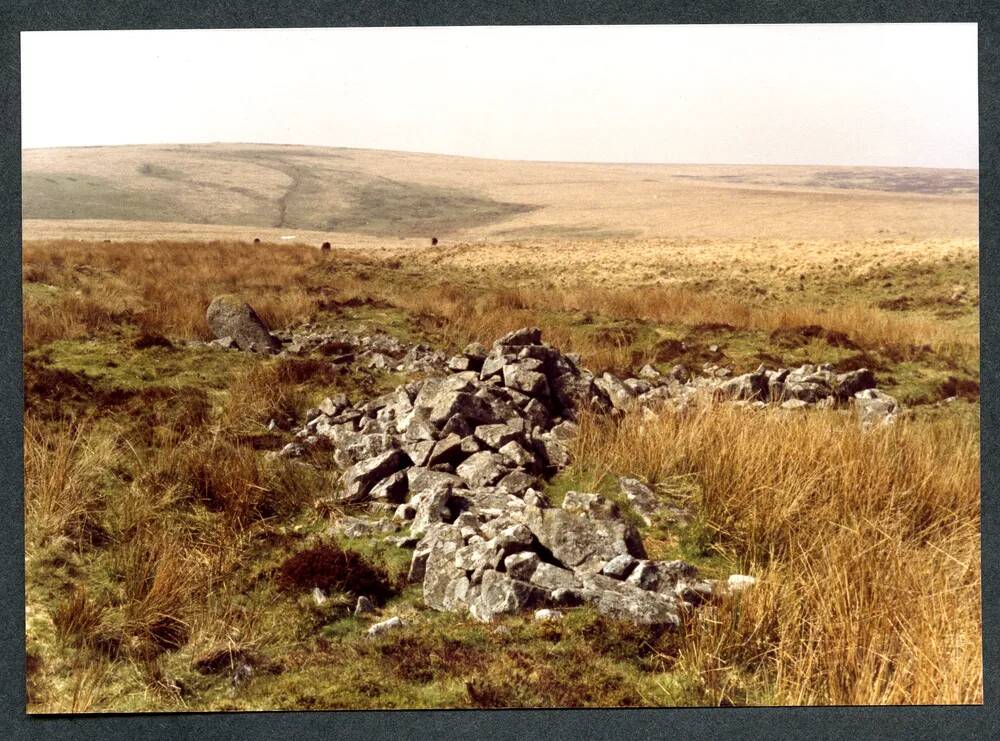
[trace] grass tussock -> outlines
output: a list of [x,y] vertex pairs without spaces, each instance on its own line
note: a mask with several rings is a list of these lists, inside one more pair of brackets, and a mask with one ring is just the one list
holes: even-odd
[[973,703],[982,701],[979,523],[978,420],[911,421],[868,434],[862,433],[853,418],[838,414],[786,415],[717,408],[690,416],[665,415],[645,424],[632,419],[618,426],[587,420],[575,455],[599,469],[641,474],[653,482],[677,476],[694,476],[700,486],[700,507],[718,545],[760,579],[760,586],[701,621],[682,659],[715,688],[717,702],[729,699],[734,667],[757,667],[774,677],[781,701],[791,704]]
[[222,420],[224,425],[232,429],[244,429],[265,426],[273,419],[282,424],[302,413],[309,403],[309,394],[306,385],[314,387],[332,384],[337,377],[330,363],[314,358],[286,358],[267,364],[257,364],[238,374],[232,379]]
[[82,546],[95,531],[97,515],[102,505],[102,484],[108,468],[114,457],[115,439],[108,437],[89,437],[87,426],[64,424],[45,426],[29,416],[24,423],[25,507],[26,545],[29,550],[41,547],[55,538],[66,538],[75,545]]

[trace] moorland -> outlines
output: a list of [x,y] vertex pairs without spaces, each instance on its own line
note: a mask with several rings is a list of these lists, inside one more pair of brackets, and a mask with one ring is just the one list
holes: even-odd
[[[26,627],[29,712],[433,707],[949,703],[982,702],[979,518],[978,172],[874,168],[579,164],[495,161],[382,151],[218,144],[24,151],[23,294]],[[490,623],[426,607],[420,585],[406,580],[413,552],[374,532],[346,534],[342,523],[372,515],[365,505],[338,499],[343,469],[322,446],[297,459],[272,454],[292,443],[309,410],[340,393],[361,404],[422,375],[361,362],[336,363],[319,348],[273,356],[214,347],[205,309],[220,294],[239,294],[275,332],[382,336],[451,356],[521,327],[539,326],[544,340],[595,372],[634,377],[641,367],[724,368],[729,373],[827,363],[838,372],[867,368],[902,409],[894,424],[864,430],[852,406],[753,409],[712,402],[697,412],[581,416],[569,464],[545,480],[542,494],[555,504],[570,491],[598,492],[631,514],[617,478],[639,477],[668,505],[689,513],[682,521],[635,523],[650,559],[684,559],[709,579],[753,574],[756,586],[673,629],[628,624],[579,606],[555,622],[515,613]],[[329,579],[321,600],[289,574],[298,554],[331,547],[379,589],[376,614],[354,615],[357,584]],[[368,626],[391,615],[403,617],[404,627],[372,640]]]

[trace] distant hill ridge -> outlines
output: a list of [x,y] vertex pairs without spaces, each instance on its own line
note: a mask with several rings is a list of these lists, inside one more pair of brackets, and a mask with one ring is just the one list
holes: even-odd
[[864,234],[909,233],[920,236],[975,236],[978,171],[905,168],[769,167],[519,162],[388,151],[257,144],[208,144],[204,145],[157,145],[24,150],[23,155],[23,217],[41,220],[99,220],[224,225],[355,234],[386,238],[442,236],[469,239],[607,239],[670,236],[732,237],[763,236],[835,237],[847,219]]

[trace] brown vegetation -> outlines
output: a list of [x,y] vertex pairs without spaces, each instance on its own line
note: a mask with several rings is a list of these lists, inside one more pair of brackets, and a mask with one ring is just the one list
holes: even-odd
[[[59,291],[25,297],[24,344],[26,350],[58,338],[86,337],[130,322],[149,335],[210,338],[203,314],[213,295],[239,290],[254,297],[254,308],[272,327],[307,320],[332,300],[377,300],[404,309],[455,346],[474,340],[485,342],[511,329],[528,324],[540,325],[551,342],[580,353],[595,367],[623,367],[633,363],[628,342],[606,335],[583,333],[554,320],[553,313],[599,314],[609,319],[670,324],[724,324],[734,328],[783,335],[810,327],[815,335],[835,339],[834,345],[886,350],[900,361],[929,353],[966,364],[978,364],[979,331],[958,330],[952,325],[921,315],[904,316],[855,301],[827,307],[789,301],[749,301],[733,296],[674,285],[634,288],[494,286],[437,278],[414,285],[412,272],[357,253],[339,252],[334,256],[290,246],[268,245],[268,259],[239,243],[170,243],[87,245],[71,242],[51,242],[25,245],[25,270],[32,282],[58,286]],[[433,258],[415,255],[410,265],[434,273]]]
[[290,590],[306,590],[317,588],[325,592],[347,592],[357,597],[366,596],[380,604],[392,594],[393,590],[384,571],[372,566],[359,554],[351,550],[342,548],[335,544],[326,544],[298,552],[282,563],[278,575],[278,583],[284,588]]
[[[515,269],[489,262],[483,250],[368,253],[232,243],[86,243],[55,241],[24,246],[25,512],[31,704],[34,710],[179,708],[188,700],[171,678],[194,666],[231,670],[237,658],[276,645],[305,686],[327,669],[353,688],[330,702],[287,694],[255,701],[295,707],[378,706],[399,686],[447,687],[447,704],[490,706],[690,703],[896,703],[982,701],[979,546],[978,410],[975,404],[930,405],[946,395],[977,399],[979,340],[973,303],[954,321],[923,311],[876,309],[887,288],[864,293],[830,271],[831,297],[783,290],[786,277],[773,278],[767,298],[684,283],[545,283],[531,259]],[[344,630],[344,605],[299,620],[301,590],[315,586],[378,597],[411,611],[411,593],[392,594],[400,567],[366,551],[319,542],[329,523],[312,505],[333,492],[334,475],[261,455],[291,439],[279,426],[335,391],[374,393],[375,380],[338,374],[324,356],[267,360],[245,354],[191,350],[184,341],[209,338],[204,315],[212,296],[242,292],[273,328],[309,321],[354,328],[359,315],[450,350],[526,325],[542,326],[546,339],[598,369],[723,358],[755,366],[760,354],[831,352],[844,366],[864,364],[886,377],[926,372],[921,414],[865,436],[848,417],[832,411],[795,415],[727,411],[613,423],[587,418],[576,454],[576,473],[595,486],[608,474],[642,475],[666,493],[682,488],[697,508],[709,552],[759,577],[759,587],[704,614],[681,634],[648,635],[576,617],[559,626],[514,626],[523,642],[462,627],[416,629],[394,644],[333,637],[326,657],[316,625]],[[198,684],[183,691],[212,707],[243,707],[228,699],[207,701]],[[370,680],[350,674],[344,656],[381,676]],[[666,676],[686,677],[681,691],[659,689]],[[399,704],[421,704],[430,695],[400,695]]]
[[587,419],[575,455],[598,473],[632,471],[655,483],[695,476],[701,492],[696,502],[714,533],[716,544],[760,578],[760,586],[696,625],[680,661],[691,661],[716,689],[718,702],[727,702],[733,667],[757,666],[774,677],[782,703],[884,704],[973,703],[982,701],[979,542],[979,417],[904,422],[872,434],[862,433],[853,420],[833,412],[794,415],[715,409],[692,416],[665,415],[645,424],[632,419],[618,426]]

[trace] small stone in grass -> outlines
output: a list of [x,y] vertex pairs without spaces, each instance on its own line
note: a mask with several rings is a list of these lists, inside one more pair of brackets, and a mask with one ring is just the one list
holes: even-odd
[[374,624],[368,629],[367,634],[370,637],[375,637],[384,633],[403,627],[404,623],[397,615],[384,621]]

